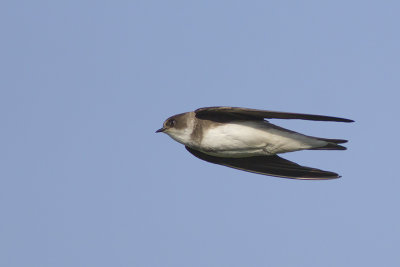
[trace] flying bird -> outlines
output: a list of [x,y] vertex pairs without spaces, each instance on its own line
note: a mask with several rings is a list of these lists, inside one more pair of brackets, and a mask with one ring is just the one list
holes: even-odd
[[156,131],[165,133],[178,142],[183,144],[188,151],[196,157],[208,162],[258,174],[296,179],[307,179],[311,180],[332,179],[341,177],[336,173],[304,166],[282,158],[278,154],[302,150],[347,150],[340,144],[348,142],[342,139],[332,139],[309,136],[274,125],[265,119],[297,119],[319,121],[353,122],[353,120],[343,118],[319,115],[282,112],[233,107],[205,107],[189,112],[174,115],[165,120],[162,128]]

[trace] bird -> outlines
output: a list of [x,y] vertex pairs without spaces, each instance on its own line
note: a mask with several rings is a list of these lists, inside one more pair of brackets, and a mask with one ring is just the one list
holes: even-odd
[[321,138],[306,135],[271,124],[267,119],[296,119],[316,121],[353,122],[353,120],[330,116],[306,114],[223,106],[205,107],[172,116],[165,120],[162,127],[155,132],[164,133],[185,146],[186,150],[196,157],[207,162],[257,174],[287,178],[307,180],[324,180],[342,177],[334,172],[303,166],[283,158],[277,155],[285,153],[303,150],[347,150],[342,144],[349,140]]

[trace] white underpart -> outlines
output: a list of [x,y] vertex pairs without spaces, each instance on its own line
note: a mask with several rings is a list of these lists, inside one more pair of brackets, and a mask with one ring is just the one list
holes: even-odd
[[296,133],[292,133],[273,128],[266,122],[240,122],[225,124],[208,130],[204,135],[200,146],[203,151],[210,155],[232,157],[241,157],[261,155],[270,155],[301,150],[325,146],[327,142]]

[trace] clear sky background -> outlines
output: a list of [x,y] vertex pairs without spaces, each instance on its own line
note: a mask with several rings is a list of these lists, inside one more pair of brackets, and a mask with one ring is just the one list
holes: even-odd
[[[400,6],[398,1],[164,1],[2,1],[0,5],[0,123],[0,266],[172,266],[400,266],[399,164]],[[222,105],[339,116],[354,119],[357,123],[345,123],[273,120],[276,124],[314,136],[349,139],[348,151],[308,151],[291,153],[283,156],[304,165],[339,172],[343,178],[329,181],[299,181],[252,174],[200,161],[166,135],[154,133],[168,116],[202,107]]]

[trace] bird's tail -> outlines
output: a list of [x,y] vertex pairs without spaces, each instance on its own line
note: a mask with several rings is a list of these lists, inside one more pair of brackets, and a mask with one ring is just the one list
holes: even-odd
[[315,138],[322,141],[329,142],[324,146],[322,147],[312,148],[308,150],[346,150],[347,148],[337,144],[340,144],[348,142],[348,140],[340,139],[335,139],[319,138]]

